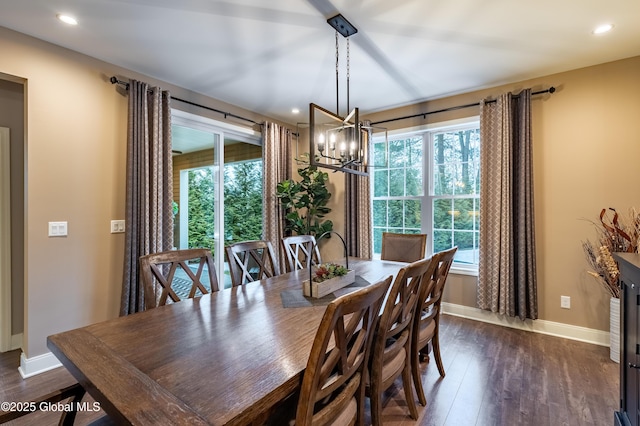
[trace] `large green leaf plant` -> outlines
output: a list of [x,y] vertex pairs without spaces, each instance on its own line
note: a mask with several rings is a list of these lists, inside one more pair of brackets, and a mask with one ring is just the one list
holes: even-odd
[[333,229],[333,221],[324,218],[331,210],[327,205],[331,195],[327,188],[328,174],[320,171],[314,166],[308,165],[297,170],[301,180],[297,182],[292,179],[286,180],[277,184],[276,195],[286,210],[285,223],[285,231],[299,235],[313,235],[317,237]]

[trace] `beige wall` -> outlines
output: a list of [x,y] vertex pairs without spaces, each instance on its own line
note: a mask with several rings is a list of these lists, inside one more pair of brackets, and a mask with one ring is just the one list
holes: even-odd
[[[555,85],[557,93],[535,96],[532,103],[534,150],[534,170],[539,319],[609,331],[609,311],[608,296],[586,272],[587,266],[580,241],[595,237],[594,229],[586,219],[596,220],[601,208],[612,207],[626,213],[631,206],[640,207],[637,172],[640,155],[640,135],[635,125],[640,117],[640,56],[629,59],[442,99],[396,110],[369,115],[364,118],[376,121],[477,102],[483,98],[491,98],[508,91],[516,93],[527,86],[539,91]],[[444,301],[475,307],[476,277],[452,275],[447,285]],[[415,126],[479,114],[476,107],[409,120],[387,123],[389,129]],[[560,295],[571,296],[571,310],[560,309]]]
[[[0,27],[0,74],[26,80],[26,185],[24,329],[23,351],[28,358],[47,353],[46,336],[118,316],[121,290],[124,234],[110,234],[110,219],[124,219],[127,110],[127,97],[107,80],[113,75],[123,78],[137,78],[170,90],[172,95],[261,122],[266,118],[232,106]],[[48,238],[48,221],[68,221],[68,237]],[[172,107],[222,120],[221,115],[173,100]]]
[[[153,84],[161,82],[28,37],[0,27],[1,73],[25,79],[27,98],[26,162],[25,315],[25,338],[23,349],[29,358],[47,352],[45,336],[117,316],[119,305],[123,250],[123,234],[109,234],[109,220],[124,218],[124,202],[126,119],[126,98],[107,81],[111,75],[143,79]],[[477,101],[481,98],[527,87],[539,89],[553,85],[559,88],[557,94],[537,97],[533,102],[536,221],[540,319],[604,330],[608,330],[608,307],[606,294],[585,274],[586,267],[580,241],[594,235],[585,218],[595,218],[602,207],[615,207],[623,211],[632,206],[640,206],[640,197],[634,175],[640,150],[635,121],[640,115],[640,57],[491,89],[484,90],[365,117],[373,121]],[[472,305],[475,298],[475,277],[451,276],[446,296],[448,302]],[[167,84],[161,84],[176,96],[260,121],[265,119],[255,114]],[[343,229],[343,176],[330,173],[330,180],[335,189],[333,217],[338,231]],[[478,113],[473,108],[450,114],[393,123],[394,127],[406,127]],[[69,235],[65,238],[47,238],[47,221],[69,221]],[[217,114],[174,102],[174,107],[220,119]],[[559,295],[572,296],[572,310],[559,309]]]

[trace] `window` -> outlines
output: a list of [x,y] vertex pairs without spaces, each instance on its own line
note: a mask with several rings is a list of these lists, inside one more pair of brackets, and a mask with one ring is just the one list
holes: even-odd
[[220,286],[231,287],[231,282],[227,264],[224,260],[224,246],[237,241],[260,239],[262,227],[262,157],[261,134],[249,129],[213,120],[174,109],[172,117],[173,163],[174,232],[174,245],[178,248],[204,247],[212,249]]
[[458,269],[476,270],[478,265],[480,192],[479,162],[480,138],[478,121],[456,125],[403,133],[390,137],[388,144],[373,137],[373,154],[380,157],[387,148],[389,161],[386,168],[374,168],[372,181],[373,225],[373,239],[374,255],[381,253],[382,232],[419,233],[428,233],[428,254],[458,246],[454,266]]

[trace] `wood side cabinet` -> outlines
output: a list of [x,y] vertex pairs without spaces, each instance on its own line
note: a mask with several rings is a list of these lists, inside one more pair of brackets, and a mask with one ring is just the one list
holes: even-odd
[[640,426],[640,339],[638,334],[640,330],[640,315],[638,311],[640,303],[640,254],[630,253],[615,253],[614,255],[619,264],[621,276],[620,325],[620,358],[620,390],[621,394],[620,411],[614,413],[614,424],[623,426]]

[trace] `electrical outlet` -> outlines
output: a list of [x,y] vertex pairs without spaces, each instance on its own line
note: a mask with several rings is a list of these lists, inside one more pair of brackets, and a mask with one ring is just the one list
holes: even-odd
[[570,309],[570,296],[561,296],[561,308],[568,309]]
[[111,233],[124,233],[125,231],[125,221],[123,220],[111,220]]

